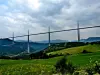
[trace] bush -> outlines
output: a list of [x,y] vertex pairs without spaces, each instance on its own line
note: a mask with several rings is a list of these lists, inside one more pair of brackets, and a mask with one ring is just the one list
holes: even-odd
[[48,57],[48,56],[45,52],[41,51],[39,51],[41,52],[33,53],[29,55],[30,59],[47,59]]
[[96,62],[94,66],[90,68],[87,68],[86,71],[88,74],[89,75],[94,75],[92,74],[96,73],[100,74],[100,63]]
[[0,59],[10,59],[10,57],[8,56],[0,56]]
[[100,74],[100,63],[96,62],[94,68],[94,70],[95,72]]
[[74,65],[70,62],[68,62],[67,65],[67,72],[71,74],[73,74],[75,70],[75,66],[72,66]]
[[63,75],[63,74],[68,73],[73,74],[74,70],[75,72],[75,67],[73,66],[71,62],[66,62],[67,60],[65,55],[64,57],[57,62],[55,66],[57,72],[59,72]]
[[86,71],[88,74],[89,75],[93,75],[94,73],[93,72],[93,68],[87,68]]
[[86,50],[84,50],[81,52],[85,54],[86,53],[92,53]]
[[74,72],[74,75],[79,75],[79,72]]
[[67,56],[72,54],[66,53],[65,55]]
[[64,57],[58,61],[57,62],[55,66],[57,72],[61,72],[63,75],[66,71],[66,65],[67,67],[66,62],[66,57]]

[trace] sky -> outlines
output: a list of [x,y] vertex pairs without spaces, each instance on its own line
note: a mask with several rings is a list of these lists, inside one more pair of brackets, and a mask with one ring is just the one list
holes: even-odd
[[[28,34],[27,33],[27,31],[30,30],[30,33],[34,33],[47,32],[49,27],[51,28],[51,32],[53,30],[58,30],[67,29],[76,28],[77,26],[77,21],[79,21],[80,27],[94,26],[99,25],[100,25],[100,0],[0,0],[0,38],[3,38],[12,36],[13,31],[15,35],[15,36],[20,35]],[[54,39],[72,40],[76,40],[77,38],[77,33],[76,31],[72,31],[70,32],[66,32],[51,34],[51,38]],[[95,28],[93,29],[85,30],[81,30],[81,39],[87,38],[90,37],[99,37],[100,35],[100,28]],[[30,39],[35,41],[38,40],[43,40],[48,39],[48,35],[41,35],[39,36],[34,36],[30,37]],[[20,38],[23,40],[25,38]],[[26,40],[27,38],[25,36]]]

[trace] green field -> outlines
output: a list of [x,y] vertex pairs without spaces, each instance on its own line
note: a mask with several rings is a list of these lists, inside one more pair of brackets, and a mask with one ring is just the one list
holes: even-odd
[[[55,68],[54,67],[54,66],[58,60],[62,58],[64,56],[58,56],[60,57],[56,57],[47,59],[41,59],[25,60],[2,60],[4,59],[0,60],[0,75],[52,75]],[[50,53],[54,53],[53,54],[62,52],[63,53],[67,53],[67,52],[72,54],[73,55],[68,55],[67,57],[68,61],[72,62],[73,64],[74,65],[78,67],[79,69],[80,67],[84,69],[85,68],[89,66],[92,66],[95,62],[96,61],[100,62],[100,51],[99,53],[100,49],[100,45],[88,45],[86,46],[76,47],[62,50],[53,52]],[[90,51],[94,53],[88,53],[84,54],[80,53],[83,49],[84,51],[84,49]]]
[[61,50],[48,53],[48,55],[51,54],[51,55],[60,54],[68,54],[66,53],[72,54],[76,54],[80,53],[84,50],[87,50],[89,52],[96,52],[100,51],[100,45],[94,45],[96,44],[92,45],[89,45],[77,47],[69,48]]
[[27,60],[0,60],[0,72],[1,74],[0,75],[38,75],[42,73],[42,75],[46,74],[44,75],[46,75],[50,74],[51,75],[52,68],[53,70],[54,68],[54,66],[53,66],[57,61],[58,60],[62,57],[55,57],[57,58],[45,59],[41,59]]
[[97,53],[93,53],[83,54],[77,54],[69,56],[68,58],[74,65],[78,66],[82,66],[83,67],[89,65],[89,66],[93,64],[94,62],[95,64],[95,60],[96,61],[100,62],[100,52],[95,52]]
[[[35,74],[35,75],[38,74],[36,75],[41,74],[46,74],[44,75],[52,74],[52,72],[51,72],[54,68],[55,63],[61,58],[63,57],[56,57],[54,58],[46,59],[42,59],[28,60],[0,60],[0,73],[1,73],[0,75],[18,75],[22,74],[20,75]],[[84,54],[72,55],[68,56],[68,61],[71,61],[75,66],[79,66],[84,68],[85,66],[89,66],[93,64],[94,64],[95,61],[99,61],[98,62],[100,61],[99,57],[100,59],[100,52],[96,52],[98,53]]]

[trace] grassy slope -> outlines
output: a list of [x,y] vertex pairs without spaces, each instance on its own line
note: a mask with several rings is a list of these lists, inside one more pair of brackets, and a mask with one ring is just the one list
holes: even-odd
[[[39,75],[41,73],[43,75],[49,75],[47,74],[51,75],[51,72],[53,68],[54,70],[54,65],[62,56],[53,58],[47,59],[42,59],[26,60],[0,60],[0,75]],[[59,51],[51,52],[54,53],[58,53],[62,52],[64,53],[68,52],[74,55],[69,55],[68,57],[68,61],[71,61],[74,65],[83,67],[83,68],[88,65],[89,66],[93,64],[94,64],[95,61],[99,61],[100,63],[100,51],[99,53],[100,49],[100,46],[98,45],[87,45],[89,46],[84,46],[72,48],[67,49]],[[95,53],[81,54],[76,54],[82,51],[83,50],[85,49],[86,49],[86,50],[94,52]]]
[[[45,73],[45,75],[46,75],[50,74],[51,75],[52,68],[53,69],[54,69],[54,65],[61,57],[62,56],[48,59],[41,59],[27,60],[0,60],[0,73],[1,73],[0,75],[8,75],[6,74],[10,75],[8,74],[14,75],[18,75],[23,74],[21,75],[25,75],[29,74],[27,75],[33,74],[37,75],[41,73]],[[84,68],[85,66],[89,66],[93,64],[94,64],[95,61],[99,61],[100,63],[100,58],[99,60],[100,56],[100,52],[94,52],[96,53],[82,54],[77,54],[68,56],[68,61],[71,61],[74,65],[83,67]],[[91,60],[91,64],[90,62]]]
[[100,62],[100,52],[93,52],[95,53],[82,54],[78,54],[72,55],[68,57],[68,60],[72,62],[74,65],[84,67],[84,66],[88,66],[89,64],[89,66],[93,64],[97,61]]
[[100,45],[87,45],[85,46],[75,47],[61,50],[60,51],[56,51],[48,53],[49,54],[53,55],[58,54],[66,54],[67,53],[72,54],[76,54],[80,53],[84,50],[86,50],[90,52],[96,52],[100,51]]
[[0,75],[10,75],[8,74],[13,75],[39,75],[40,73],[44,73],[41,75],[48,75],[48,74],[52,75],[50,74],[52,70],[54,67],[53,65],[57,62],[57,60],[61,58],[62,57],[57,57],[55,58],[45,59],[41,59],[27,60],[0,60]]

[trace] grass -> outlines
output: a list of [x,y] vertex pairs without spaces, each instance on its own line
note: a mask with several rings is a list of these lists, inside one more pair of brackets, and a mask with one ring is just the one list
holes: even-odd
[[61,50],[48,53],[48,55],[51,54],[52,55],[59,54],[57,55],[62,54],[68,54],[66,53],[72,54],[76,54],[80,53],[84,50],[87,50],[89,52],[96,52],[100,51],[100,45],[94,45],[96,44],[92,45],[89,45],[77,47],[69,48]]
[[[52,71],[54,70],[54,66],[58,60],[62,58],[62,56],[58,56],[60,57],[56,57],[48,59],[41,59],[25,60],[0,60],[0,75],[52,75]],[[85,68],[94,64],[96,60],[97,61],[100,62],[100,51],[99,53],[100,49],[100,45],[86,45],[88,46],[83,46],[71,48],[58,51],[53,52],[49,52],[52,54],[61,53],[65,54],[68,53],[73,54],[68,56],[68,61],[70,61],[76,66],[78,66],[84,69]],[[94,53],[88,53],[84,54],[80,53],[83,51],[81,50],[87,50],[92,52]]]
[[[47,59],[41,59],[27,60],[0,60],[0,73],[1,73],[0,75],[35,75],[33,74],[37,75],[41,74],[42,75],[51,75],[52,73],[53,68],[54,70],[54,66],[57,61],[63,57],[61,56],[59,57],[58,57]],[[100,63],[100,52],[94,52],[96,53],[81,54],[69,55],[68,57],[68,61],[71,61],[75,66],[79,66],[83,68],[87,66],[93,65],[95,61],[99,61]]]
[[0,60],[0,75],[40,75],[38,74],[45,75],[51,75],[52,71],[51,73],[52,69],[54,69],[54,66],[53,66],[57,61],[57,60],[61,58],[62,57],[57,57],[55,58],[45,59],[41,59],[27,60]]
[[82,54],[78,54],[72,55],[68,57],[69,61],[71,61],[74,65],[84,67],[93,65],[96,61],[100,62],[100,58],[99,60],[100,56],[100,52],[93,52],[95,53]]

